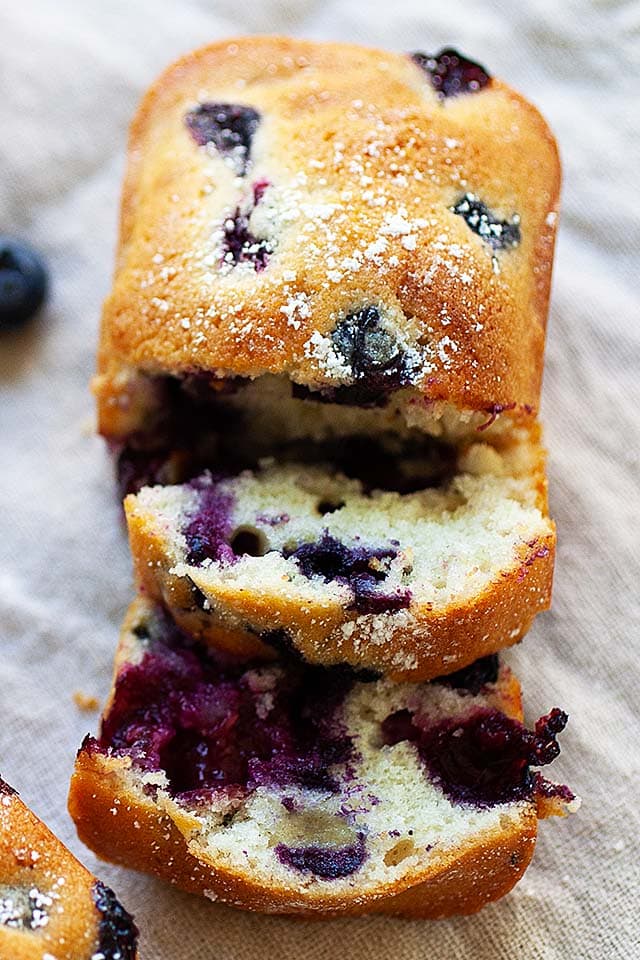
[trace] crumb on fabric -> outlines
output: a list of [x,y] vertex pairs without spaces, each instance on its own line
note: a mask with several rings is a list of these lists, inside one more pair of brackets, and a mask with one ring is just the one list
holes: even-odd
[[87,694],[77,689],[73,694],[73,700],[79,710],[88,712],[98,710],[100,705],[98,700],[94,695]]

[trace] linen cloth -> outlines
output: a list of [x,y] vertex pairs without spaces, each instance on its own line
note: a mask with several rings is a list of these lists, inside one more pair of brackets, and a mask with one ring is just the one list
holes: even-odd
[[[52,272],[52,293],[43,315],[25,331],[0,338],[1,503],[0,570],[0,768],[4,776],[86,865],[113,887],[140,924],[143,960],[329,960],[394,960],[610,958],[640,957],[639,722],[640,587],[638,497],[640,434],[640,322],[637,301],[640,208],[638,204],[640,4],[611,0],[512,0],[508,2],[401,0],[388,4],[342,0],[264,0],[252,3],[198,0],[1,0],[0,5],[0,231],[26,238],[46,255]],[[158,880],[100,863],[78,841],[66,809],[66,792],[76,750],[87,731],[95,732],[99,716],[79,710],[72,697],[76,689],[105,700],[120,620],[132,595],[129,554],[106,451],[94,433],[93,404],[87,385],[93,369],[100,305],[110,283],[127,123],[143,90],[167,63],[192,47],[233,34],[278,31],[311,38],[349,40],[401,50],[435,50],[448,43],[465,51],[532,99],[543,110],[558,137],[564,164],[564,195],[548,341],[543,410],[548,445],[551,507],[560,529],[554,604],[519,647],[505,654],[522,678],[529,721],[559,704],[572,716],[552,773],[584,797],[578,816],[542,823],[534,862],[514,893],[475,917],[430,923],[374,918],[315,923],[245,914],[176,891]]]

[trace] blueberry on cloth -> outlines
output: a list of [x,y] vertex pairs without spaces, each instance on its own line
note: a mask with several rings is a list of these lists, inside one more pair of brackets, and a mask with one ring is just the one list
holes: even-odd
[[0,330],[18,327],[31,318],[43,303],[47,289],[47,273],[42,259],[34,250],[22,242],[6,236],[0,236]]
[[465,57],[453,48],[448,47],[433,55],[418,52],[411,54],[411,58],[429,77],[433,88],[440,99],[450,98],[462,94],[478,92],[489,84],[491,77],[484,67],[476,62]]

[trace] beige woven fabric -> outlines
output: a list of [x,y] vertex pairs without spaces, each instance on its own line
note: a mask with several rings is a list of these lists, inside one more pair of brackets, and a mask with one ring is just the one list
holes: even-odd
[[[81,859],[112,885],[140,922],[144,960],[358,960],[374,956],[379,960],[630,958],[640,956],[639,725],[640,586],[638,500],[640,433],[640,324],[637,307],[640,208],[638,203],[640,6],[623,0],[503,0],[396,0],[391,4],[338,0],[76,0],[0,0],[0,230],[24,236],[48,255],[53,277],[53,293],[46,313],[25,333],[0,339],[1,532],[0,543],[0,770]],[[104,446],[94,435],[89,390],[100,303],[110,281],[126,124],[143,89],[166,63],[188,48],[235,33],[261,31],[357,41],[399,49],[436,49],[449,42],[476,57],[540,105],[558,134],[565,167],[564,201],[548,347],[544,410],[550,456],[551,501],[560,539],[554,606],[518,649],[507,654],[522,676],[529,719],[557,704],[572,715],[555,772],[583,796],[583,810],[569,821],[543,823],[533,865],[512,895],[475,917],[430,924],[377,918],[313,923],[245,915],[177,892],[152,879],[100,864],[77,840],[66,810],[66,791],[76,749],[98,715],[80,711],[71,697],[76,689],[105,699],[120,618],[130,597],[130,563]]]

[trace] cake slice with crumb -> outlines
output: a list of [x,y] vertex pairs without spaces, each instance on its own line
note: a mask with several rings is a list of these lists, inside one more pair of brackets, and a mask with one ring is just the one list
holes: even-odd
[[292,662],[267,665],[234,661],[191,641],[157,606],[137,598],[125,619],[117,658],[115,680],[98,738],[87,737],[78,755],[68,803],[82,840],[103,858],[158,875],[183,888],[240,908],[320,917],[378,912],[426,918],[473,912],[506,893],[521,876],[533,854],[538,817],[571,812],[579,803],[568,788],[549,782],[538,770],[558,756],[557,738],[568,718],[556,707],[529,729],[523,725],[519,684],[509,669],[492,655],[459,672],[422,684],[400,684],[343,666],[326,668]]
[[293,444],[293,461],[268,459],[238,473],[201,476],[181,486],[149,486],[124,501],[139,590],[165,605],[177,622],[194,636],[235,655],[271,657],[292,651],[311,663],[329,665],[341,663],[377,671],[395,680],[422,680],[454,671],[521,639],[535,615],[549,604],[555,540],[554,526],[547,515],[543,457],[536,430],[519,429],[490,445],[476,439],[453,452],[437,447],[411,461],[380,445],[350,443],[335,460],[322,461],[327,445],[315,447],[319,463],[300,463]]

